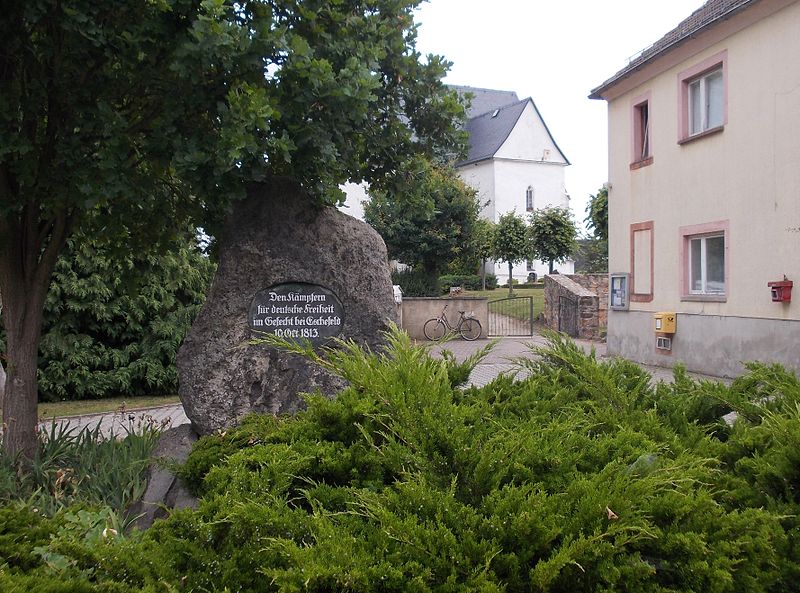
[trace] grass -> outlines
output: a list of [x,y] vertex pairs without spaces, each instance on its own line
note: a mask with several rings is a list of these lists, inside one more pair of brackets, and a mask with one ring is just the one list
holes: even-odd
[[40,419],[45,420],[62,417],[70,416],[96,414],[116,411],[122,409],[134,409],[147,408],[178,403],[179,399],[177,395],[164,396],[121,397],[90,400],[51,402],[40,403],[38,407],[38,414]]
[[[542,286],[541,288],[526,288],[514,289],[512,297],[533,297],[534,309],[534,316],[538,316],[544,309],[544,290]],[[529,306],[527,302],[523,301],[510,301],[502,311],[503,314],[520,319],[527,319],[530,314]],[[509,298],[508,287],[499,287],[495,290],[477,291],[465,291],[464,296],[486,297],[490,302],[502,299]]]

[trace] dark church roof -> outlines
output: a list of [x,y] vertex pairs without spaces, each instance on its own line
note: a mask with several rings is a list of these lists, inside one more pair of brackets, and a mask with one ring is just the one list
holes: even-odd
[[467,94],[471,95],[471,104],[467,112],[467,119],[473,118],[495,109],[519,102],[519,98],[515,92],[455,85],[449,85],[450,88],[457,91],[460,96]]
[[705,29],[710,28],[760,0],[708,0],[704,5],[695,11],[686,19],[656,42],[644,50],[624,68],[592,91],[588,98],[601,99],[604,92],[648,63],[660,57],[686,41],[692,38]]
[[467,121],[465,128],[469,135],[469,151],[466,159],[456,164],[457,167],[493,157],[508,137],[519,119],[526,105],[530,99],[526,99],[503,107],[495,108]]
[[550,139],[567,164],[571,164],[556,143],[531,97],[519,101],[516,92],[454,85],[448,85],[462,95],[469,93],[472,97],[470,108],[467,112],[467,120],[465,128],[469,135],[469,151],[466,159],[455,164],[459,167],[492,158],[511,134],[526,106],[530,101],[537,116],[543,124]]

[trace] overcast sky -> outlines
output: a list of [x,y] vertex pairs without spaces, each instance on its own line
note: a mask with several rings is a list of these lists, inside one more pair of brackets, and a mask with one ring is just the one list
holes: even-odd
[[446,79],[447,83],[515,91],[521,99],[531,96],[559,146],[572,164],[566,171],[566,183],[577,222],[583,221],[589,196],[597,191],[607,179],[607,111],[605,102],[587,99],[589,92],[626,65],[629,59],[654,42],[703,4],[703,0],[429,0],[418,10],[416,19],[420,26],[417,48],[424,54],[433,53],[445,56],[453,65]]

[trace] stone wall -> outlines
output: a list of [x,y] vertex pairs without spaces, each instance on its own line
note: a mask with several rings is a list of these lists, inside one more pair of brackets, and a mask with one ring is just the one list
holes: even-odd
[[582,339],[601,339],[605,333],[607,318],[608,286],[607,275],[558,275],[545,275],[545,298],[544,321],[547,328],[557,331],[563,331],[565,323],[561,318],[559,303],[562,297],[575,302],[577,321],[577,329],[575,337]]
[[577,274],[567,276],[583,287],[596,294],[598,298],[598,325],[600,332],[604,335],[607,327],[608,313],[609,283],[609,276],[606,274]]
[[458,297],[450,298],[428,297],[403,297],[402,303],[401,326],[412,338],[424,340],[423,326],[426,320],[439,316],[445,304],[448,304],[447,317],[452,326],[457,325],[459,318],[459,311],[472,312],[474,316],[482,325],[483,333],[481,337],[485,339],[488,326],[488,308],[487,299],[482,297]]

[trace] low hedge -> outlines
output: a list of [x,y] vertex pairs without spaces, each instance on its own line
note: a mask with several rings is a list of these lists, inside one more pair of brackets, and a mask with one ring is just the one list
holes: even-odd
[[435,296],[439,296],[440,291],[436,277],[429,276],[417,271],[411,270],[391,273],[392,283],[400,286],[403,296],[414,297]]
[[[439,278],[439,283],[443,295],[449,293],[451,287],[461,286],[466,290],[471,290],[478,291],[483,289],[483,282],[480,275],[444,275]],[[497,277],[492,274],[486,274],[486,290],[494,290],[498,284]]]
[[[304,354],[347,379],[350,386],[334,400],[310,395],[308,410],[293,417],[247,419],[242,427],[201,438],[190,457],[186,477],[204,496],[197,511],[178,511],[139,537],[98,542],[65,532],[44,544],[47,532],[27,539],[15,536],[25,524],[0,527],[0,534],[13,543],[16,561],[0,558],[0,589],[20,592],[47,577],[60,592],[91,581],[93,591],[202,591],[492,593],[587,591],[756,593],[797,591],[800,569],[800,380],[777,366],[751,365],[747,374],[730,385],[694,381],[678,368],[672,384],[654,384],[646,371],[625,360],[600,361],[559,336],[524,365],[525,379],[502,376],[483,388],[456,388],[446,360],[435,359],[398,333],[384,352],[374,355],[345,344],[322,360],[310,351]],[[721,418],[734,410],[739,417],[731,426]]]

